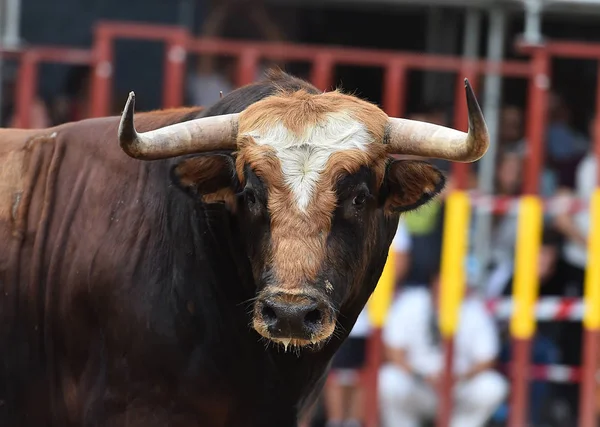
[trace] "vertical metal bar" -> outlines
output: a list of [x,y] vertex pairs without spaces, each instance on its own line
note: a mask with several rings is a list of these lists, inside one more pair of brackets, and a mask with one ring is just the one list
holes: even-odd
[[384,111],[391,117],[401,117],[405,114],[406,96],[406,78],[407,70],[404,62],[396,61],[389,64],[385,69],[382,102]]
[[[524,195],[523,202],[526,196],[533,196],[538,194],[540,173],[544,156],[544,149],[543,144],[546,125],[547,95],[549,84],[549,60],[547,52],[542,48],[538,48],[533,51],[532,66],[532,75],[530,79],[527,121],[527,137],[528,149],[523,191]],[[512,383],[510,405],[511,409],[508,422],[508,427],[521,427],[526,424],[527,417],[529,374],[531,347],[531,334],[520,334],[512,330],[512,356],[511,377]]]
[[183,31],[179,31],[167,44],[165,56],[165,75],[163,83],[163,108],[172,108],[181,106],[183,103],[183,90],[185,75],[185,68],[187,53],[186,49],[187,39],[187,33]]
[[37,85],[37,70],[39,63],[36,53],[31,51],[25,53],[21,58],[16,89],[15,112],[16,122],[15,127],[24,128],[29,128],[30,124],[30,115],[31,107],[34,102]]
[[596,160],[596,186],[600,188],[600,60],[598,60],[597,69],[597,84],[596,93],[597,91],[595,123],[594,130],[594,152]]
[[[583,342],[583,356],[580,389],[579,422],[579,427],[597,427],[596,418],[596,396],[595,396],[597,384],[596,378],[598,347],[599,330],[597,329],[584,327]],[[586,310],[589,306],[586,301]]]
[[525,26],[524,41],[529,44],[536,45],[540,44],[542,41],[541,24],[543,5],[543,0],[525,0]]
[[537,194],[539,189],[540,175],[545,152],[544,148],[545,132],[547,119],[546,114],[548,98],[547,92],[550,84],[550,64],[548,53],[542,48],[537,48],[533,51],[532,66],[532,75],[530,79],[529,86],[527,113],[527,123],[526,134],[528,146],[527,153],[527,166],[525,171],[523,192],[526,194]]
[[258,51],[254,49],[250,49],[243,52],[238,59],[237,82],[238,87],[254,82],[256,75],[257,70],[260,56]]
[[[484,194],[492,194],[494,190],[494,180],[498,141],[502,82],[502,76],[496,72],[486,75],[484,86],[484,101],[483,110],[490,137],[490,145],[486,154],[480,161],[478,176],[478,190]],[[486,282],[485,266],[489,263],[491,232],[492,226],[491,215],[488,210],[477,210],[475,217],[474,252],[477,258],[479,267],[474,279],[476,284],[482,284]],[[501,6],[489,10],[490,22],[487,47],[487,61],[496,63],[502,61],[504,54],[504,43],[506,28],[506,12]]]
[[508,426],[513,427],[522,427],[528,424],[527,410],[529,402],[528,386],[529,382],[529,369],[531,346],[531,341],[535,331],[535,305],[539,291],[539,282],[536,259],[539,253],[541,240],[543,216],[542,204],[538,196],[530,194],[522,197],[520,202],[515,257],[515,274],[513,296],[515,303],[515,309],[511,318],[510,330],[513,341],[513,362],[511,368],[512,380],[509,421]]
[[101,26],[96,28],[94,45],[93,49],[94,57],[92,80],[91,96],[90,100],[91,104],[90,109],[91,117],[99,117],[106,116],[110,113],[111,99],[112,95],[111,91],[113,70],[113,56],[112,35]]
[[333,61],[331,55],[327,54],[318,54],[315,58],[312,65],[310,81],[319,89],[325,91],[330,87],[332,81]]
[[8,0],[6,4],[5,15],[6,13],[4,38],[3,42],[6,47],[15,48],[19,47],[20,41],[21,6],[21,0]]
[[439,322],[441,335],[443,339],[444,355],[444,369],[442,375],[440,394],[440,406],[437,416],[436,427],[449,427],[452,411],[453,363],[454,337],[459,324],[460,308],[464,293],[465,277],[464,261],[468,245],[470,210],[469,198],[464,191],[456,190],[447,197],[443,231],[439,297]]
[[364,410],[365,427],[377,427],[380,425],[379,420],[378,382],[378,375],[383,357],[383,350],[382,331],[381,327],[377,327],[372,332],[368,340],[367,355],[368,364],[365,371],[364,379],[365,383],[364,386],[367,391],[364,400]]
[[[436,422],[437,427],[449,427],[452,410],[452,404],[454,352],[454,334],[443,336],[444,366],[439,393],[440,401],[440,408]],[[475,92],[477,87],[476,76],[472,65],[467,62],[462,71],[462,75],[458,75],[457,89],[455,97],[455,126],[457,129],[467,131],[468,127],[468,113],[464,89],[464,78],[469,78],[471,84]],[[462,197],[466,197],[466,194],[461,191],[468,187],[468,164],[455,162],[452,166],[452,173],[456,188]],[[443,289],[450,284],[451,279],[441,281],[441,292],[450,292]],[[442,263],[446,262],[444,258],[448,256],[449,251],[444,251],[442,257]],[[444,223],[444,239],[446,239],[446,232],[445,228],[449,226],[449,222]],[[465,227],[465,230],[468,226],[468,218]],[[459,297],[462,299],[462,290]]]
[[480,46],[479,43],[481,31],[481,11],[476,8],[471,8],[467,9],[465,27],[463,42],[463,56],[472,59],[479,57],[479,50]]
[[[600,318],[594,310],[600,302],[600,266],[596,263],[588,263],[586,268],[585,287],[585,315],[583,325],[584,329],[583,342],[583,359],[580,392],[579,427],[596,427],[596,389],[597,385],[596,372],[598,365]],[[594,148],[596,175],[596,189],[592,197],[590,217],[591,224],[588,243],[588,260],[600,256],[600,222],[598,218],[600,214],[600,60],[597,65],[596,110],[594,129]]]

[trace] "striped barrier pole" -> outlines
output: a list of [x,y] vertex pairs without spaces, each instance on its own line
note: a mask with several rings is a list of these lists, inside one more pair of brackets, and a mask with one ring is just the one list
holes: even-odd
[[383,357],[383,347],[381,330],[385,322],[389,308],[391,304],[394,293],[395,283],[395,253],[393,247],[390,247],[387,260],[377,285],[367,304],[367,313],[373,330],[368,341],[368,346],[367,365],[365,375],[365,384],[368,391],[365,395],[365,423],[366,427],[375,427],[379,426],[378,381],[378,373]]
[[598,337],[600,329],[600,188],[595,190],[591,200],[590,222],[591,227],[588,242],[587,264],[584,287],[584,303],[585,307],[583,321],[584,330],[583,345],[583,361],[580,394],[580,427],[596,427],[595,414],[596,410],[595,403],[597,358],[598,354]]
[[539,289],[539,278],[537,268],[537,258],[539,253],[541,240],[543,211],[541,202],[537,196],[530,195],[522,197],[519,213],[515,258],[515,268],[513,298],[515,305],[510,325],[512,339],[512,364],[511,368],[512,386],[508,427],[523,427],[527,425],[528,390],[528,374],[530,363],[531,340],[535,330],[535,305]]
[[440,392],[440,409],[437,414],[436,427],[448,427],[452,413],[453,363],[453,340],[459,321],[460,306],[463,298],[465,286],[465,261],[468,245],[469,224],[470,216],[470,205],[468,195],[462,191],[454,191],[447,196],[446,203],[446,212],[444,220],[439,297],[439,325],[444,344],[445,361]]

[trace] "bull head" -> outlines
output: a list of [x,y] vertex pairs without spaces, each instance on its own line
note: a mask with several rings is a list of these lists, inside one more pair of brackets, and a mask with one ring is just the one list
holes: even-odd
[[[489,142],[485,121],[471,87],[465,79],[469,124],[468,133],[428,123],[389,117],[375,105],[338,91],[324,93],[304,90],[281,91],[252,104],[240,113],[200,118],[143,133],[136,132],[134,125],[134,93],[130,94],[121,119],[119,137],[121,147],[130,157],[146,160],[162,159],[191,154],[196,156],[182,159],[173,170],[178,185],[191,190],[205,202],[224,201],[241,222],[257,288],[252,324],[255,330],[266,338],[284,345],[309,346],[325,342],[333,335],[338,322],[337,313],[355,297],[365,302],[368,295],[361,294],[361,284],[369,280],[369,271],[380,272],[396,229],[399,213],[416,208],[429,201],[442,190],[445,180],[441,172],[427,162],[395,160],[388,155],[402,154],[464,162],[474,162],[486,153]],[[210,153],[229,150],[229,155]]]

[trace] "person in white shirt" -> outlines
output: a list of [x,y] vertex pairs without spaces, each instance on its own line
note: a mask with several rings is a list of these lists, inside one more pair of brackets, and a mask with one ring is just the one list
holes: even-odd
[[[359,382],[359,371],[364,368],[366,361],[366,354],[367,342],[372,329],[366,306],[358,318],[348,337],[337,352],[332,363],[331,371],[332,375],[326,385],[325,394],[325,402],[327,417],[327,427],[360,427],[363,414],[363,394]],[[397,274],[399,265],[407,265],[406,259],[410,248],[410,237],[404,223],[401,218],[392,244],[396,261],[395,265]]]
[[[379,372],[379,397],[382,419],[384,427],[416,427],[423,419],[434,419],[438,404],[438,387],[443,371],[444,355],[437,323],[437,281],[430,288],[426,286],[410,287],[403,291],[392,305],[383,332],[386,360]],[[453,405],[450,427],[482,427],[506,397],[508,387],[507,380],[493,369],[499,350],[499,338],[494,321],[481,301],[475,297],[467,296],[461,305],[459,326],[455,337]]]

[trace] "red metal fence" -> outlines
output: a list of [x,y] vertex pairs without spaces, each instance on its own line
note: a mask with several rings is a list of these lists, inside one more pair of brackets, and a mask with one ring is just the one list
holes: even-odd
[[[38,46],[19,51],[0,51],[4,56],[20,61],[16,94],[16,114],[19,127],[29,127],[28,107],[35,97],[38,78],[38,67],[44,62],[56,62],[72,64],[87,64],[93,67],[90,107],[91,115],[97,117],[110,114],[112,79],[116,65],[113,45],[116,40],[125,39],[160,41],[165,43],[164,69],[165,73],[162,91],[163,107],[174,107],[182,104],[186,61],[189,54],[210,54],[234,57],[237,62],[237,84],[242,85],[254,81],[260,60],[303,61],[311,64],[310,80],[323,91],[333,84],[334,66],[349,65],[377,67],[384,70],[382,99],[383,109],[391,116],[401,117],[405,114],[409,70],[418,70],[452,72],[456,74],[455,128],[466,130],[467,118],[463,79],[468,77],[476,92],[481,78],[491,74],[528,79],[527,126],[526,133],[529,149],[523,190],[525,194],[537,194],[544,151],[544,136],[546,121],[547,92],[549,88],[551,58],[560,57],[592,58],[600,61],[600,45],[581,43],[549,43],[543,46],[520,45],[521,51],[531,57],[525,61],[490,62],[459,57],[404,52],[316,46],[284,43],[254,42],[194,38],[180,27],[123,22],[100,22],[96,27],[93,47],[89,50]],[[523,375],[529,368],[530,343],[526,340],[517,340],[513,346],[515,350],[512,371],[511,413],[510,426],[519,427],[525,425],[527,398],[527,375]],[[586,342],[582,394],[582,427],[592,427],[593,421],[594,371],[597,351],[596,330],[586,332]],[[379,330],[371,341],[367,379],[371,390],[367,395],[367,425],[371,427],[378,425],[376,382],[377,370],[382,358]],[[447,427],[451,408],[451,392],[452,340],[445,340],[446,368],[438,425]],[[459,188],[466,189],[468,165],[455,163],[453,171]],[[600,96],[598,96],[597,118],[596,125],[600,131]],[[600,139],[596,138],[596,155],[600,160]]]

